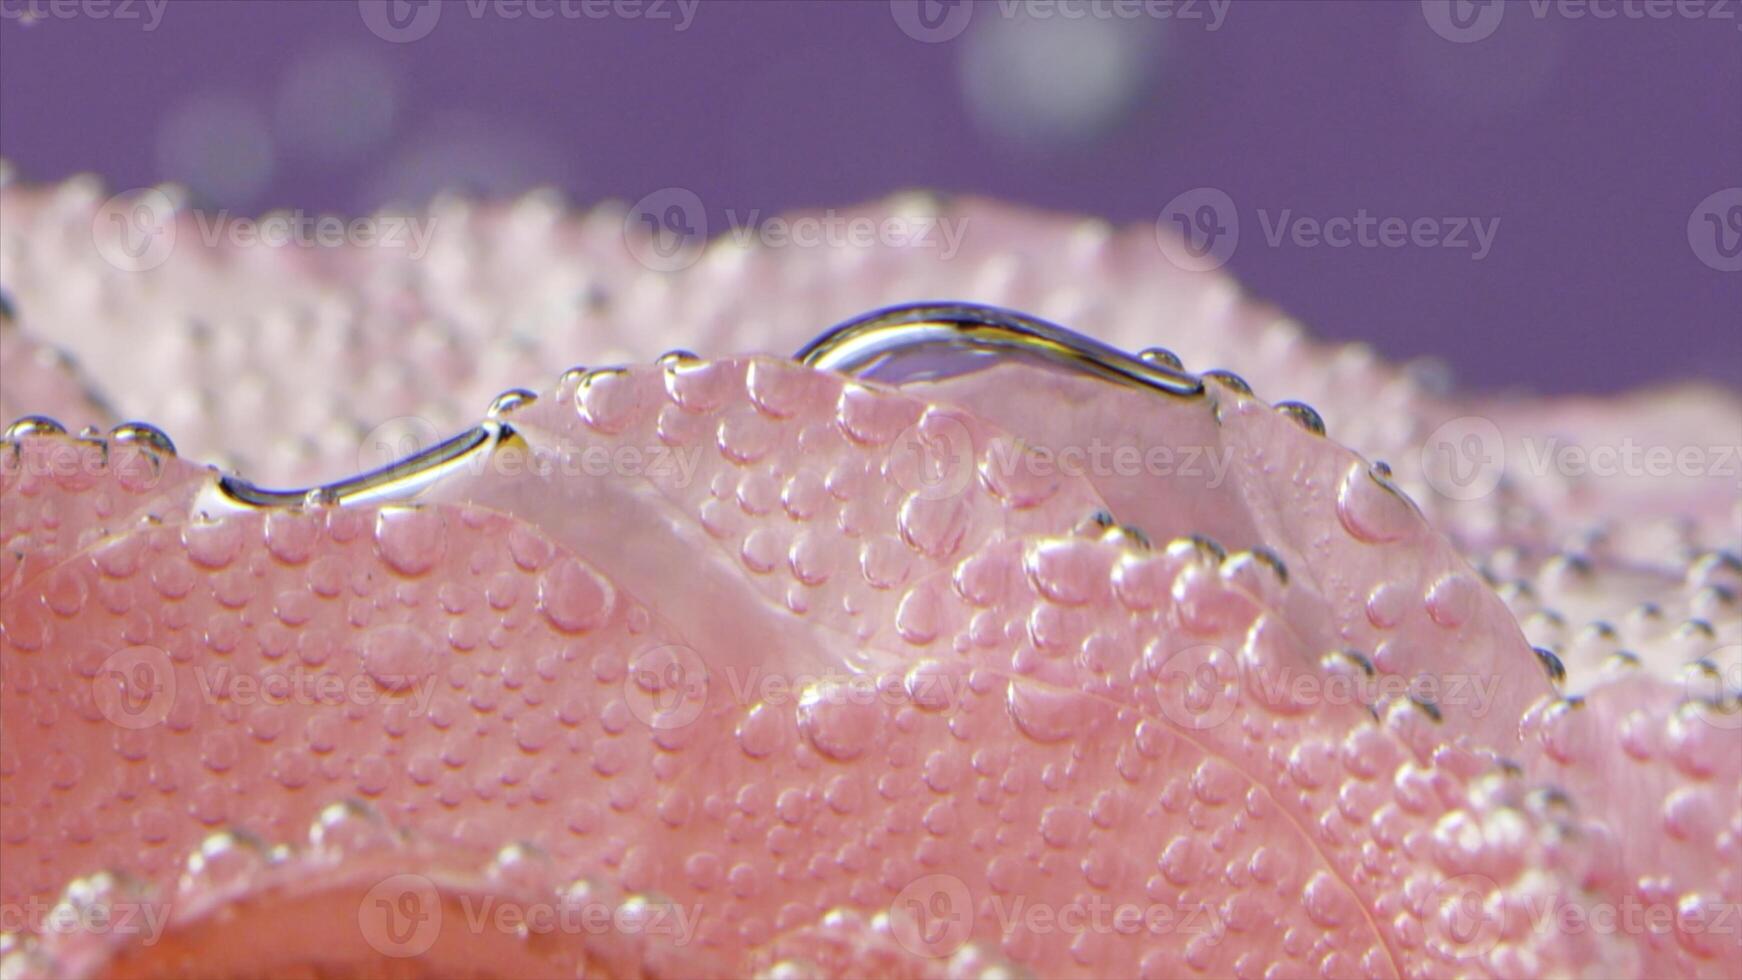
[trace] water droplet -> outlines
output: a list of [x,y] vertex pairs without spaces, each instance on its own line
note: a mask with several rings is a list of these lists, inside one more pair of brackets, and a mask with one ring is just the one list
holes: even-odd
[[937,636],[942,615],[942,604],[937,594],[929,583],[924,583],[908,591],[900,603],[896,615],[896,627],[900,636],[910,644],[921,646],[931,643]]
[[938,497],[930,494],[914,493],[904,501],[897,515],[898,528],[904,541],[923,554],[936,559],[947,559],[956,552],[967,530],[970,511],[968,501],[958,494]]
[[638,380],[623,369],[612,368],[592,371],[583,378],[575,393],[577,410],[582,420],[593,429],[609,434],[622,431],[632,422],[641,407],[641,394]]
[[777,418],[785,418],[794,414],[800,409],[816,378],[814,373],[787,361],[760,357],[752,360],[747,373],[747,389],[753,404],[764,413]]
[[428,572],[444,556],[446,544],[446,527],[441,514],[434,509],[397,506],[385,506],[378,511],[374,531],[375,542],[382,557],[390,567],[407,576],[416,576]]
[[63,566],[52,571],[42,587],[42,597],[48,608],[61,617],[73,617],[83,608],[88,596],[88,588],[81,570],[74,566]]
[[734,385],[742,376],[737,366],[731,362],[703,361],[693,355],[675,359],[669,354],[661,358],[664,384],[667,393],[674,403],[686,413],[702,414],[717,411],[734,393]]
[[1327,871],[1319,870],[1313,874],[1303,889],[1303,902],[1308,915],[1315,923],[1327,929],[1337,928],[1346,921],[1352,911],[1350,897],[1340,882]]
[[210,569],[220,569],[229,565],[239,554],[243,541],[242,521],[223,520],[215,521],[196,520],[183,526],[182,539],[189,556],[195,563]]
[[173,443],[165,433],[153,426],[139,422],[127,422],[114,427],[109,434],[110,442],[117,445],[135,445],[148,450],[162,457],[175,457],[176,449]]
[[765,574],[773,570],[779,562],[783,549],[782,535],[772,527],[762,527],[749,532],[740,548],[740,556],[745,566],[752,572],[758,574]]
[[1025,446],[1006,437],[994,439],[984,453],[978,467],[981,479],[989,490],[1014,508],[1027,509],[1039,506],[1056,494],[1063,483],[1053,467],[1035,464],[1033,452]]
[[1410,591],[1397,583],[1382,583],[1375,586],[1369,594],[1366,604],[1366,613],[1370,623],[1381,629],[1395,628],[1407,613],[1411,603]]
[[1339,487],[1336,506],[1339,520],[1352,536],[1362,541],[1375,544],[1398,541],[1410,534],[1418,524],[1413,506],[1399,491],[1365,464],[1357,461],[1347,471]]
[[1110,552],[1087,542],[1077,541],[1056,541],[1043,543],[1030,548],[1025,555],[1025,567],[1030,580],[1041,593],[1054,602],[1069,605],[1079,605],[1088,601],[1098,585],[1108,580]]
[[1426,597],[1427,610],[1434,622],[1445,628],[1455,628],[1468,621],[1475,611],[1480,587],[1470,575],[1459,572],[1446,575],[1431,586]]
[[608,620],[615,606],[615,591],[609,582],[574,558],[564,557],[556,562],[540,576],[538,606],[548,619],[560,629],[569,632],[582,632],[596,629]]
[[800,729],[818,752],[829,758],[844,762],[856,759],[876,742],[882,715],[872,700],[872,692],[847,683],[830,681],[812,685],[801,694],[798,716]]
[[372,628],[363,641],[362,661],[365,670],[380,687],[394,693],[406,692],[432,676],[438,662],[437,648],[423,631],[409,624],[391,624]]
[[933,659],[922,659],[912,664],[904,675],[903,684],[905,691],[916,705],[927,710],[942,710],[957,702],[962,695],[963,679],[957,671],[941,662]]
[[1190,837],[1180,836],[1172,839],[1166,847],[1158,861],[1158,866],[1168,881],[1177,886],[1188,886],[1197,880],[1202,870],[1204,858],[1198,843]]
[[738,465],[749,465],[759,462],[779,445],[781,434],[779,426],[765,416],[748,410],[735,410],[724,415],[718,424],[715,437],[716,447],[725,458]]
[[1322,436],[1326,434],[1326,426],[1318,412],[1310,406],[1300,402],[1287,401],[1276,404],[1274,408],[1280,413],[1294,421],[1304,429],[1312,434]]
[[301,511],[281,509],[268,514],[265,523],[265,543],[269,552],[280,561],[289,565],[299,565],[311,557],[320,532],[319,522],[314,516]]
[[858,384],[850,383],[843,386],[837,404],[836,418],[841,430],[851,439],[860,444],[873,447],[887,445],[918,420],[922,410],[920,405],[903,396],[874,390]]
[[1180,371],[1184,370],[1183,362],[1179,356],[1170,350],[1160,347],[1151,347],[1141,350],[1137,355],[1140,360],[1147,364],[1156,365]]
[[783,741],[784,719],[781,712],[764,703],[759,702],[748,711],[736,728],[736,737],[742,752],[753,758],[765,758],[777,750]]
[[1087,814],[1078,807],[1065,805],[1048,807],[1041,815],[1040,832],[1043,839],[1050,846],[1061,849],[1075,847],[1082,841],[1087,832],[1089,823]]
[[0,438],[16,442],[35,436],[45,436],[64,435],[66,430],[59,422],[46,416],[32,415],[19,418],[9,425]]
[[1094,700],[1078,692],[1047,687],[1025,678],[1012,678],[1008,683],[1006,704],[1012,719],[1023,733],[1036,741],[1045,743],[1056,742],[1075,737],[1084,737],[1096,727],[1099,717]]

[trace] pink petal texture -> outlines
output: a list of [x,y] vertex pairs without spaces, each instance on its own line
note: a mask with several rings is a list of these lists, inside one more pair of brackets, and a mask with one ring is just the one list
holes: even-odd
[[[855,689],[846,665],[761,643],[753,605],[726,634],[689,643],[614,580],[505,516],[437,504],[149,526],[126,537],[139,562],[105,572],[94,556],[75,558],[7,602],[48,606],[47,581],[93,605],[60,602],[45,647],[95,652],[54,660],[7,645],[9,671],[33,674],[28,690],[8,685],[8,745],[52,729],[56,748],[45,765],[7,765],[18,806],[5,837],[8,898],[52,894],[53,883],[117,870],[163,892],[223,826],[250,827],[276,841],[319,822],[329,793],[360,797],[421,834],[471,844],[526,842],[571,877],[615,877],[633,901],[694,902],[710,931],[642,964],[656,973],[688,976],[708,962],[770,965],[785,958],[785,934],[849,915],[870,919],[905,892],[938,888],[968,895],[964,940],[991,943],[998,956],[1049,973],[1078,968],[1137,975],[1300,967],[1395,972],[1393,942],[1434,934],[1437,894],[1416,916],[1399,907],[1383,928],[1360,910],[1418,879],[1431,891],[1452,871],[1475,876],[1495,895],[1543,888],[1523,872],[1553,866],[1527,816],[1470,797],[1486,764],[1454,750],[1432,756],[1421,709],[1401,703],[1383,728],[1352,704],[1262,704],[1238,682],[1198,707],[1186,665],[1286,669],[1287,631],[1244,596],[1209,579],[1185,609],[1144,580],[1195,581],[1200,565],[1090,540],[1012,539],[918,582],[885,617],[889,666]],[[1048,895],[1087,910],[1100,903],[1203,923],[1159,946],[1151,929],[1083,933],[1066,948],[1037,930],[998,928],[1006,896]],[[1473,951],[1451,942],[1419,951],[1420,963],[1536,961],[1538,937],[1476,934]],[[1523,820],[1506,841],[1465,854],[1445,828]],[[737,693],[809,671],[820,678],[786,699]],[[1395,851],[1414,832],[1422,851],[1362,866],[1363,843]],[[690,592],[707,573],[671,570],[665,587]],[[1248,941],[1236,937],[1282,916],[1290,928]],[[1121,843],[1135,834],[1161,849],[1139,860]],[[199,896],[196,875],[183,877],[177,908]],[[280,698],[250,705],[248,677]],[[1415,792],[1382,777],[1408,771],[1421,781]],[[909,956],[933,950],[908,936]]]
[[[952,256],[899,248],[776,249],[717,240],[676,271],[656,270],[620,206],[574,212],[545,194],[507,203],[437,200],[426,255],[391,249],[246,249],[201,243],[199,214],[177,211],[173,247],[144,263],[106,247],[104,190],[85,180],[0,187],[0,408],[23,417],[0,450],[0,976],[1742,977],[1742,500],[1717,451],[1742,443],[1742,400],[1693,385],[1602,400],[1469,394],[1354,345],[1325,345],[1221,276],[1171,266],[1154,231],[976,201],[903,195],[852,213],[954,222],[969,230]],[[829,325],[917,296],[990,302],[1045,317],[1160,363],[1213,368],[1181,395],[1119,384],[1042,358],[998,357],[892,380],[786,358]],[[1633,445],[1706,460],[1669,471],[1573,472],[1557,451]],[[275,496],[258,489],[345,478],[477,425],[475,444],[360,483]]]

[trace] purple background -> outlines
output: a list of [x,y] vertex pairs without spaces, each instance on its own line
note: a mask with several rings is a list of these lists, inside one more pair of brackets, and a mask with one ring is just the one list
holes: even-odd
[[[153,32],[138,21],[48,18],[26,26],[16,15],[34,0],[0,0],[0,150],[27,179],[48,180],[93,170],[117,188],[188,177],[165,162],[187,146],[160,137],[190,100],[216,94],[259,112],[275,145],[269,174],[204,188],[207,203],[254,211],[280,206],[353,212],[460,183],[501,194],[548,182],[581,203],[680,185],[701,196],[717,229],[726,211],[851,204],[909,186],[965,191],[1148,224],[1177,193],[1214,185],[1237,202],[1242,228],[1231,268],[1253,291],[1277,301],[1323,336],[1368,340],[1389,356],[1442,355],[1464,384],[1600,391],[1695,374],[1742,385],[1742,276],[1704,265],[1689,242],[1689,217],[1708,194],[1742,182],[1742,33],[1737,20],[1572,19],[1514,3],[1490,39],[1459,45],[1434,34],[1419,2],[1238,2],[1214,32],[1202,22],[1144,20],[1119,26],[1142,62],[1105,125],[1071,139],[991,121],[972,99],[977,36],[1011,26],[994,5],[977,8],[965,35],[937,44],[910,39],[883,0],[841,4],[707,0],[686,32],[647,20],[475,18],[455,2],[426,38],[390,44],[371,33],[351,0],[240,2],[174,0]],[[1501,219],[1492,253],[1479,262],[1462,250],[1269,246],[1256,212]],[[383,82],[337,87],[364,107],[336,105],[324,131],[318,84],[285,115],[285,85],[301,63],[338,52]],[[1071,74],[1044,55],[1031,63],[1037,92]],[[327,142],[298,139],[312,125]]]

